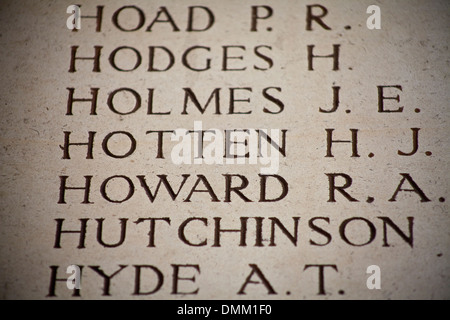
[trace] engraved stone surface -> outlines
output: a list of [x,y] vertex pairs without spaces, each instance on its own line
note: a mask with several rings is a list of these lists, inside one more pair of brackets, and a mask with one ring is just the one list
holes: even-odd
[[[67,29],[76,25],[76,11],[67,11],[71,1],[4,1],[0,3],[1,84],[0,151],[0,298],[5,299],[103,299],[449,299],[450,256],[449,183],[449,36],[450,7],[448,1],[376,1],[380,16],[371,1],[217,1],[80,1],[81,22],[77,31]],[[69,289],[64,279],[78,272],[65,273],[71,264],[81,268],[81,291]],[[185,129],[177,142],[171,139],[171,131]],[[198,145],[205,130],[217,133]],[[245,140],[231,142],[238,131]],[[267,147],[272,158],[261,157]],[[205,161],[214,146],[215,157]],[[173,150],[183,151],[184,159]]]

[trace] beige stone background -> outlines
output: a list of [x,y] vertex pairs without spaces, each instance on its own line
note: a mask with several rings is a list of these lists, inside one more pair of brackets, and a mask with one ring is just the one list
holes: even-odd
[[[1,90],[0,143],[0,299],[46,299],[50,280],[50,265],[58,265],[61,278],[67,265],[100,265],[107,274],[117,270],[119,264],[130,265],[112,280],[111,298],[133,299],[450,299],[449,142],[449,33],[450,7],[448,1],[207,1],[81,1],[83,14],[93,14],[97,4],[105,5],[102,33],[95,33],[93,22],[84,20],[80,32],[72,33],[66,27],[68,1],[0,1]],[[235,196],[232,203],[212,203],[207,194],[194,194],[191,203],[171,201],[164,189],[157,201],[150,203],[135,176],[146,175],[150,185],[156,174],[166,174],[175,182],[183,174],[205,174],[220,199],[224,197],[224,173],[243,174],[251,181],[246,194],[254,201],[259,197],[258,179],[259,165],[216,166],[173,165],[168,157],[164,160],[155,160],[155,141],[144,134],[149,130],[192,128],[194,120],[202,120],[205,128],[288,128],[287,157],[281,159],[279,174],[289,182],[289,194],[283,201],[272,203],[245,203]],[[249,222],[248,247],[238,247],[238,235],[223,235],[223,247],[213,248],[213,217],[223,217],[224,227],[235,228],[243,217],[278,217],[292,231],[292,216],[300,216],[298,246],[294,245],[277,229],[277,247],[254,247],[254,222]],[[147,27],[160,6],[165,5],[182,31],[173,33],[165,24],[156,25],[153,32],[121,32],[110,23],[114,11],[125,5],[136,5],[145,12]],[[352,217],[365,217],[377,227],[377,238],[368,246],[352,247],[343,242],[338,233],[340,222]],[[203,116],[194,110],[188,115],[181,115],[185,87],[190,87],[205,100],[213,88],[222,88],[223,115],[217,116],[209,110]],[[132,295],[134,284],[133,264],[156,265],[165,275],[163,288],[155,295],[138,297]],[[99,192],[100,183],[114,174],[130,176],[137,187],[133,198],[121,205],[104,201]],[[137,151],[127,159],[111,159],[101,151],[101,139],[110,131],[129,131],[137,140]],[[133,115],[121,116],[112,113],[106,106],[107,93],[121,87],[133,88],[143,96],[143,107]],[[108,53],[122,45],[135,47],[143,54],[143,66],[134,72],[122,73],[113,70],[107,60]],[[362,201],[352,204],[339,195],[336,203],[328,203],[328,182],[325,172],[344,172],[353,177],[352,195]],[[195,283],[182,282],[182,290],[200,289],[197,295],[177,296],[171,294],[172,264],[199,264],[201,269]],[[193,72],[181,66],[181,52],[192,45],[211,46],[212,69],[204,72]],[[83,184],[83,175],[93,175],[91,205],[82,205],[80,192],[68,192],[68,205],[57,204],[60,175],[69,175],[71,184]],[[215,13],[216,21],[211,31],[186,33],[187,7],[191,5],[206,5]],[[176,64],[170,71],[158,73],[146,72],[147,46],[168,46],[176,55]],[[401,99],[402,113],[382,114],[377,112],[377,85],[402,85]],[[359,158],[349,158],[350,146],[333,146],[335,158],[325,158],[326,144],[325,128],[334,128],[338,138],[349,138],[349,128],[359,128]],[[98,116],[89,116],[85,104],[75,104],[74,116],[66,116],[67,87],[75,87],[78,96],[87,96],[90,87],[100,87]],[[79,228],[78,218],[90,218],[85,249],[76,249],[78,238],[74,235],[63,235],[62,249],[53,249],[57,218],[66,218],[65,227]],[[389,230],[390,247],[382,247],[382,225],[377,216],[389,217],[407,231],[407,217],[414,217],[414,249]],[[87,131],[97,131],[93,160],[86,160],[83,148],[71,148],[72,160],[62,160],[63,131],[71,131],[75,140],[86,141]],[[243,63],[249,69],[242,72],[220,72],[222,45],[244,45],[247,49]],[[227,87],[252,87],[251,103],[239,105],[252,111],[252,115],[226,115]],[[72,45],[80,45],[80,54],[91,57],[94,44],[103,46],[102,73],[91,73],[89,62],[78,62],[78,73],[68,73]],[[126,242],[119,248],[104,248],[96,242],[96,218],[106,218],[105,240],[118,240],[118,218],[129,218]],[[307,71],[306,46],[315,44],[318,52],[329,54],[333,44],[341,44],[340,71],[332,72],[330,59],[315,60],[315,72]],[[208,227],[198,224],[189,228],[192,239],[208,238],[208,246],[195,248],[186,246],[177,237],[177,226],[188,217],[208,217]],[[313,31],[305,31],[306,4],[320,3],[330,11],[325,20],[332,30],[327,31],[315,25]],[[245,296],[236,295],[250,271],[249,263],[258,264],[278,294],[269,296],[263,285],[248,285]],[[399,194],[397,202],[388,202],[400,182],[402,172],[408,172],[432,201],[423,204],[417,195],[404,192]],[[172,223],[157,230],[157,248],[146,248],[148,225],[131,223],[141,217],[171,217]],[[262,88],[271,86],[281,87],[283,92],[276,95],[286,104],[284,112],[274,115],[262,113],[263,106],[272,107],[261,95]],[[81,290],[83,298],[101,299],[103,280],[86,267]],[[323,237],[309,229],[308,220],[316,216],[329,217],[330,225],[321,224],[333,237],[332,243],[324,247],[310,246],[309,240],[324,241]],[[261,22],[261,31],[250,32],[250,6],[271,5],[274,11],[273,18]],[[317,271],[304,269],[305,264],[336,264],[339,271],[326,271],[326,296],[317,295]],[[267,71],[253,70],[253,64],[262,62],[252,54],[253,46],[270,45],[274,67]],[[382,30],[368,30],[366,8],[373,3],[381,7]],[[381,291],[366,288],[366,267],[374,264],[381,267]],[[145,115],[147,88],[155,88],[155,108],[173,111],[170,116]],[[319,113],[317,108],[331,105],[332,85],[341,86],[341,108],[334,114]],[[411,128],[420,127],[420,150],[412,157],[398,157],[397,150],[411,149]],[[356,223],[349,232],[355,241],[367,239],[367,227]],[[71,298],[71,292],[61,282],[57,286],[57,298]],[[264,239],[269,239],[270,225],[265,221]],[[395,109],[399,104],[388,100],[387,105]],[[369,195],[376,199],[370,204],[364,201]]]

